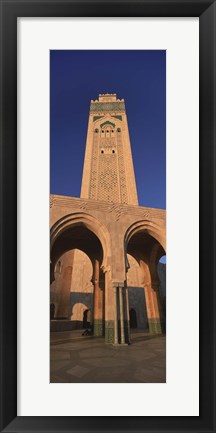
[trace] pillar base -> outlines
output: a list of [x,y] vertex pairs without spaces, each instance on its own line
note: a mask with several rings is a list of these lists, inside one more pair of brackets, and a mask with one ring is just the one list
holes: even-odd
[[130,345],[127,343],[116,343],[112,344],[114,347],[124,347]]
[[164,334],[165,332],[165,324],[163,320],[156,318],[150,318],[152,319],[148,319],[149,329],[149,333],[152,334]]
[[114,344],[114,321],[112,320],[108,320],[110,321],[105,321],[105,343],[108,344]]
[[94,335],[95,336],[103,336],[104,334],[104,325],[102,319],[96,319],[95,318],[93,327],[94,333],[93,331]]

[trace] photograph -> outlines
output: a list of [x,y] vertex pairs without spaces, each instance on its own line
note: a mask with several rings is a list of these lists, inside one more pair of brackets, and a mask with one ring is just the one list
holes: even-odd
[[50,50],[50,311],[46,311],[50,319],[50,383],[166,383],[166,129],[166,50]]

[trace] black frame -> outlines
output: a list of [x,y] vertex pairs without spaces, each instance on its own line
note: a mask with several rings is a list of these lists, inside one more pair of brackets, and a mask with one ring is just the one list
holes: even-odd
[[[216,331],[214,313],[216,316],[215,294],[215,223],[216,217],[214,200],[216,164],[215,150],[216,78],[216,12],[216,0],[108,0],[104,1],[96,0],[0,0],[1,12],[1,123],[1,180],[1,233],[0,237],[1,253],[0,291],[1,351],[1,381],[0,385],[1,395],[0,431],[11,432],[58,432],[95,431],[118,432],[123,431],[160,432],[165,431],[192,432],[216,432],[215,412],[216,404],[215,367]],[[69,17],[103,17],[108,16],[135,17],[185,17],[198,16],[200,25],[200,181],[200,417],[104,417],[21,417],[17,417],[17,254],[17,225],[16,221],[17,205],[17,17]]]

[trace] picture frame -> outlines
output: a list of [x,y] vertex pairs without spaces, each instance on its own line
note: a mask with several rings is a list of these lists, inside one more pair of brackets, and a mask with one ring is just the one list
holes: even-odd
[[[1,36],[2,40],[1,53],[1,156],[2,165],[1,176],[1,280],[0,288],[1,298],[1,400],[0,430],[6,432],[21,432],[26,431],[43,432],[54,431],[58,432],[93,431],[139,431],[146,432],[150,431],[207,432],[216,432],[215,406],[216,386],[215,382],[215,362],[216,334],[214,314],[216,313],[215,296],[215,196],[215,108],[216,104],[215,91],[215,63],[216,59],[215,46],[216,38],[214,28],[216,24],[216,2],[212,0],[174,0],[166,1],[162,0],[150,1],[143,0],[136,2],[116,1],[113,9],[113,1],[92,1],[52,0],[48,1],[32,0],[25,2],[18,0],[1,0]],[[200,354],[200,417],[166,417],[133,416],[125,417],[23,417],[17,416],[17,218],[17,95],[17,17],[112,17],[199,17],[200,57],[200,129],[200,142],[199,146],[200,156]]]

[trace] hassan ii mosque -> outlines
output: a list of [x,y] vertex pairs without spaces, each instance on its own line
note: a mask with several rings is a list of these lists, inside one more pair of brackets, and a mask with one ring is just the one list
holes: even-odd
[[166,211],[164,210],[139,206],[133,164],[127,118],[124,99],[118,100],[116,94],[100,94],[97,100],[91,100],[80,198],[50,194],[50,201],[50,320],[51,331],[59,331],[91,328],[95,336],[103,336],[105,343],[119,345],[130,344],[130,330],[134,328],[144,329],[153,334],[165,333],[166,265],[158,262],[166,253]]

